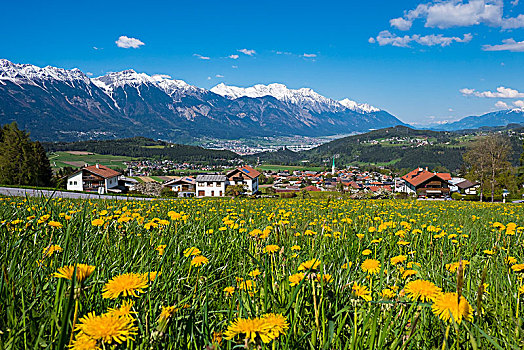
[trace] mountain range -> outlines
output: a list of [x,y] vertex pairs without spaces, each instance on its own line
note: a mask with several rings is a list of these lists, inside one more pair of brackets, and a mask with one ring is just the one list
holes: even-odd
[[320,136],[363,132],[373,129],[405,124],[387,112],[371,106],[346,99],[339,101],[325,97],[308,88],[293,90],[281,84],[258,85],[248,88],[242,88],[220,84],[209,90],[197,87],[165,75],[149,75],[131,70],[110,73],[101,77],[91,78],[78,69],[69,70],[48,66],[43,68],[28,64],[16,64],[4,59],[0,59],[0,124],[16,121],[20,127],[31,132],[33,138],[45,141],[68,141],[97,138],[116,138],[142,136],[179,142],[204,135],[219,138],[234,138],[254,136],[286,136],[291,135]]
[[[45,141],[70,141],[90,139],[105,139],[141,136],[183,143],[204,136],[226,139],[247,138],[253,136],[321,136],[360,133],[382,128],[406,124],[384,110],[348,99],[336,100],[321,95],[309,88],[291,89],[282,84],[256,85],[246,88],[220,84],[208,90],[197,87],[165,75],[149,75],[131,70],[110,73],[100,77],[91,78],[78,69],[68,70],[49,66],[41,68],[30,64],[17,64],[5,59],[0,59],[0,124],[16,121],[20,127],[30,132],[34,139]],[[473,129],[483,126],[502,126],[511,123],[524,124],[524,109],[520,108],[489,113],[481,116],[467,117],[457,122],[435,126],[435,130]]]

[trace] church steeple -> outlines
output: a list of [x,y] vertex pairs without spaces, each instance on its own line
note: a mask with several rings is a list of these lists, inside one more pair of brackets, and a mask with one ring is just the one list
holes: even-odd
[[332,175],[335,175],[335,158],[333,155],[332,169],[331,171]]

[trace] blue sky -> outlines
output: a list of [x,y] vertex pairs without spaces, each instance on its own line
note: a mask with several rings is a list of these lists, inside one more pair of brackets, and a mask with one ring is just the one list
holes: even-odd
[[368,1],[215,1],[188,0],[184,1],[92,1],[87,2],[63,1],[10,1],[3,4],[3,14],[0,23],[0,57],[16,62],[72,68],[77,67],[96,76],[129,68],[150,74],[166,74],[204,88],[209,88],[221,82],[239,86],[280,82],[291,88],[309,87],[323,95],[337,99],[348,98],[361,102],[366,102],[386,110],[408,123],[424,123],[454,120],[495,110],[524,105],[524,0]]

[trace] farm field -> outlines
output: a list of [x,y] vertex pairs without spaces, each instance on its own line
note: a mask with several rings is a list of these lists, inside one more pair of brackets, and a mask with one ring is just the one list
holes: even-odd
[[229,199],[217,200],[193,199],[144,202],[18,198],[0,198],[0,269],[0,349],[44,348],[101,349],[504,349],[521,349],[523,345],[522,300],[524,290],[523,205],[504,204],[387,200],[364,201],[323,199]]
[[103,155],[89,152],[73,151],[59,151],[49,153],[48,155],[50,162],[52,168],[59,168],[66,167],[81,168],[87,163],[91,165],[97,163],[114,168],[126,169],[126,166],[123,161],[130,161],[135,158],[123,156]]

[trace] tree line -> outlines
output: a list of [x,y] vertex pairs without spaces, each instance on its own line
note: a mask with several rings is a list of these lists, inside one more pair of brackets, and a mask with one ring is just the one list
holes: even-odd
[[52,171],[45,150],[38,141],[32,142],[28,133],[19,129],[16,122],[4,125],[0,129],[0,183],[4,185],[10,185],[19,186],[28,185],[32,186],[43,187],[51,185],[52,179]]

